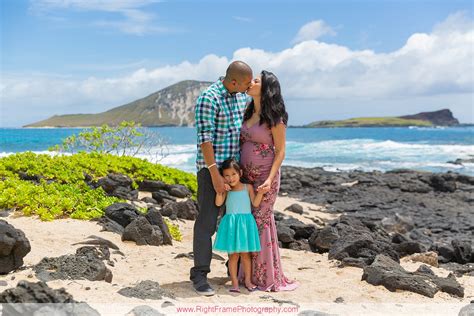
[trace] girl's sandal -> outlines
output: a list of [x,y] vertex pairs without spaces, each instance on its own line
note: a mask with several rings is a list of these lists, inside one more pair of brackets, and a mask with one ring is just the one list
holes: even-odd
[[250,292],[256,291],[258,286],[256,285],[252,287],[249,287],[245,286],[246,289]]
[[230,287],[229,292],[234,293],[240,293],[240,289],[238,288],[231,288]]

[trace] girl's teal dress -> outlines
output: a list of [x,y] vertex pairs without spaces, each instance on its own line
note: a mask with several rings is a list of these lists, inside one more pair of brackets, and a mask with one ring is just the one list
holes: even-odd
[[260,251],[260,242],[258,230],[255,220],[251,212],[251,203],[246,183],[244,189],[237,191],[228,191],[226,199],[226,213],[221,220],[218,229],[214,244],[213,249],[220,251],[231,253],[250,252],[256,252]]

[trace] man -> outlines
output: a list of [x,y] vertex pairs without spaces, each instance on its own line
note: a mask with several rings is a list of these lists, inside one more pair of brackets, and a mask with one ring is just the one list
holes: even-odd
[[210,271],[210,266],[212,255],[212,236],[216,230],[217,220],[219,209],[215,204],[216,191],[220,193],[230,189],[219,172],[219,168],[223,161],[231,157],[239,158],[239,144],[241,127],[248,96],[244,93],[249,87],[253,77],[251,68],[245,63],[241,61],[234,61],[228,66],[225,77],[221,78],[200,94],[197,101],[195,111],[195,118],[197,133],[197,157],[196,161],[198,188],[197,196],[199,208],[199,213],[194,226],[193,250],[194,254],[194,266],[190,272],[190,278],[197,293],[201,295],[210,296],[214,295],[214,291],[207,282],[207,275]]

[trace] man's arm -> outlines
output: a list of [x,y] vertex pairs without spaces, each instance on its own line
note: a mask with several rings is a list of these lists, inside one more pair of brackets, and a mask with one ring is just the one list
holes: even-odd
[[204,94],[199,97],[196,104],[195,118],[198,140],[206,165],[211,166],[209,170],[214,188],[217,193],[221,193],[225,192],[224,180],[218,171],[217,165],[215,165],[215,155],[212,143],[214,141],[213,136],[215,129],[215,118],[217,114],[217,103],[213,98]]
[[217,166],[215,162],[215,157],[213,147],[211,142],[205,142],[200,145],[201,149],[203,153],[204,159],[207,166],[213,166],[208,169],[210,173],[213,185],[214,189],[215,189],[216,193],[222,193],[226,191],[225,186],[224,178],[220,174]]

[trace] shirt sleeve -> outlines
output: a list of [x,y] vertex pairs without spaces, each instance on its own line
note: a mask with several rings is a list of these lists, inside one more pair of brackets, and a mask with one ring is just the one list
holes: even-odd
[[214,142],[215,120],[217,110],[217,104],[214,98],[206,94],[201,94],[197,101],[195,111],[195,121],[197,132],[197,139],[198,145],[207,142]]

